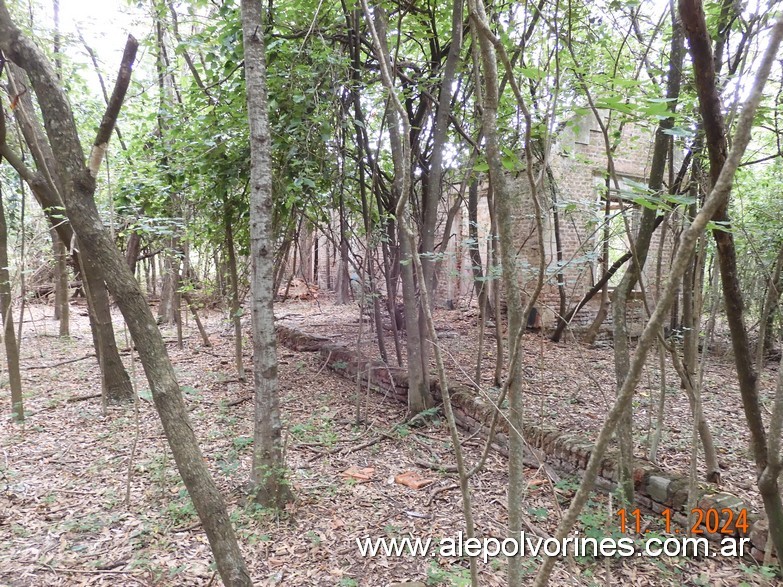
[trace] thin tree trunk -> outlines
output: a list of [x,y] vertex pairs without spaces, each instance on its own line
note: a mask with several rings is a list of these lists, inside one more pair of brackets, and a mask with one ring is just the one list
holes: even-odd
[[336,303],[344,305],[350,302],[349,250],[348,237],[348,231],[344,201],[344,191],[341,185],[339,207],[340,234],[339,257],[337,274],[336,295]]
[[[393,79],[384,77],[384,82],[392,104],[388,107],[389,130],[395,177],[394,187],[397,197],[396,214],[401,263],[400,274],[402,282],[406,332],[407,364],[409,383],[408,408],[414,414],[428,409],[433,403],[429,386],[429,365],[425,363],[425,354],[426,335],[422,337],[422,327],[418,318],[419,312],[412,256],[417,253],[413,248],[413,241],[408,238],[408,204],[411,188],[410,134],[410,124],[404,113],[404,108],[397,108],[395,104],[396,97],[393,86]],[[365,17],[374,21],[373,28],[377,29],[377,40],[375,47],[379,61],[383,61],[383,69],[387,69],[390,61],[386,38],[386,14],[382,7],[376,6],[372,16],[365,5]],[[419,287],[427,287],[420,283]]]
[[270,140],[267,109],[266,71],[261,4],[254,0],[242,0],[241,6],[248,116],[250,131],[251,166],[250,171],[250,230],[252,269],[252,321],[253,327],[255,408],[254,444],[251,482],[256,500],[263,505],[281,508],[293,497],[287,481],[282,442],[278,389],[278,378],[273,306],[274,246],[272,224],[272,175],[270,161]]
[[[364,129],[363,124],[354,124],[355,130],[358,166],[359,187],[366,238],[366,274],[372,298],[373,318],[379,351],[382,361],[388,362],[382,319],[379,293],[377,289],[373,258],[376,249],[371,248],[371,236],[376,227],[373,225],[367,195],[367,185],[365,169],[363,164],[364,142],[362,138]],[[355,27],[350,27],[351,42],[350,46],[352,62],[352,99],[357,117],[361,114],[358,87],[360,80],[360,48],[357,41]],[[358,27],[359,18],[358,9],[353,13],[355,17],[354,21]],[[394,327],[394,317],[390,318]]]
[[774,316],[774,309],[781,294],[781,274],[783,271],[783,244],[779,251],[772,274],[767,281],[767,286],[759,323],[759,334],[756,352],[756,368],[757,372],[761,372],[764,364],[764,358],[766,354],[771,348],[773,338],[772,333],[772,328]]
[[[601,296],[598,311],[583,338],[583,342],[588,345],[594,344],[600,329],[607,317],[610,303],[609,286],[608,282],[611,278],[609,265],[609,257],[610,222],[611,214],[611,200],[609,196],[610,180],[608,167],[605,184],[604,220],[601,257],[602,277],[591,291],[601,291]],[[623,264],[618,261],[611,266],[618,271]],[[628,253],[622,257],[628,260],[632,258],[632,253]],[[563,331],[567,324],[563,323]],[[586,302],[579,302],[584,305]],[[598,284],[602,284],[599,289]]]
[[[509,187],[502,163],[497,124],[499,97],[497,62],[495,50],[488,33],[488,19],[482,0],[469,0],[471,21],[478,27],[477,35],[480,46],[485,90],[483,104],[482,129],[485,139],[485,147],[498,230],[501,260],[508,312],[508,337],[510,354],[515,351],[517,339],[521,337],[524,328],[521,292],[515,251],[513,218],[520,207],[516,192]],[[512,537],[519,537],[522,530],[524,505],[521,493],[524,482],[522,467],[514,465],[523,459],[523,442],[519,434],[509,434],[509,447],[508,533]],[[524,411],[522,362],[511,360],[508,375],[509,418],[512,422],[519,422]],[[508,581],[510,585],[522,585],[522,560],[518,557],[509,557]],[[500,313],[498,308],[496,324],[500,323]],[[502,338],[498,329],[498,339]]]
[[[249,587],[252,583],[245,565],[223,501],[206,467],[189,419],[185,404],[163,341],[146,300],[125,261],[102,222],[94,200],[95,177],[85,164],[84,155],[68,101],[43,54],[13,24],[4,1],[0,0],[0,48],[6,57],[28,70],[40,106],[53,152],[57,152],[56,167],[62,186],[67,215],[85,251],[104,277],[124,316],[145,370],[155,404],[177,465],[208,537],[221,578],[227,587]],[[130,36],[115,90],[96,138],[91,159],[100,162],[100,154],[106,147],[130,80],[130,67],[135,57],[136,41]]]
[[203,347],[210,347],[212,346],[207,333],[200,318],[195,304],[189,294],[183,292],[183,297],[194,318],[203,343]]
[[132,384],[122,361],[117,347],[111,315],[110,301],[106,283],[100,277],[101,268],[90,258],[89,251],[78,256],[80,264],[85,294],[88,300],[88,311],[91,317],[92,333],[98,361],[102,371],[105,391],[105,402],[109,404],[125,403],[133,400],[134,393]]
[[152,257],[148,260],[150,268],[151,285],[150,292],[153,297],[157,297],[158,293],[157,290],[158,286],[157,271],[157,255]]
[[[19,360],[19,351],[14,327],[8,253],[8,235],[2,195],[0,192],[0,311],[2,318],[4,332],[3,336],[5,347],[11,396],[12,419],[20,423],[25,420]],[[5,141],[5,125],[4,120],[0,124],[0,132],[3,136],[1,141]]]
[[[67,247],[53,229],[52,235],[55,264],[55,317],[59,322],[59,336],[64,337],[69,337],[69,287],[67,265]],[[58,79],[62,80],[62,74],[60,22],[59,14],[60,10],[59,0],[53,0],[54,33],[53,38],[53,51],[56,71]]]
[[228,204],[224,197],[224,220],[225,242],[228,260],[230,283],[231,307],[230,305],[231,318],[234,329],[234,338],[235,364],[237,372],[237,376],[240,381],[245,381],[245,372],[243,364],[241,313],[239,294],[238,274],[233,231]]
[[[744,320],[743,298],[737,273],[736,250],[732,230],[713,230],[713,236],[717,247],[726,316],[730,332],[741,398],[751,438],[751,445],[759,479],[758,484],[769,522],[769,532],[778,553],[783,552],[783,504],[778,486],[779,454],[770,455],[759,399],[757,375],[755,371],[751,348]],[[701,115],[703,122],[710,163],[710,175],[713,186],[717,185],[727,165],[728,144],[720,96],[717,86],[714,58],[701,0],[679,0],[679,10],[689,42]],[[712,219],[729,227],[728,196],[715,211]],[[783,29],[783,22],[777,22],[772,38],[777,39],[778,28]],[[779,447],[779,438],[768,441]]]
[[133,230],[128,237],[125,257],[131,272],[135,275],[141,244],[141,236],[137,231]]
[[[502,276],[492,281],[492,303],[495,309],[494,324],[496,355],[493,384],[497,388],[501,388],[503,381],[503,368],[505,361],[504,344],[502,322],[501,302]],[[493,275],[502,275],[501,267],[502,263],[498,235],[497,219],[495,209],[494,188],[490,182],[488,192],[488,202],[490,213],[490,240],[492,244],[491,251],[491,266]]]
[[567,297],[565,280],[563,272],[563,252],[561,231],[560,224],[560,214],[558,202],[558,187],[553,173],[550,166],[547,166],[546,172],[550,188],[550,192],[552,201],[552,211],[553,227],[556,249],[556,256],[557,270],[556,277],[559,301],[558,316],[558,325],[564,321],[565,314],[567,310]]
[[[487,284],[488,280],[483,273],[483,267],[478,238],[478,180],[473,180],[470,184],[468,190],[468,231],[469,235],[468,242],[468,249],[471,262],[471,267],[474,280],[474,287],[480,312],[480,318],[484,320],[484,313],[488,306],[488,289]],[[493,315],[493,309],[489,306],[489,314]]]
[[[436,277],[434,253],[438,208],[442,192],[443,159],[448,136],[449,118],[452,108],[453,86],[462,47],[463,9],[463,0],[453,0],[451,14],[451,33],[449,37],[449,49],[439,85],[439,95],[434,123],[432,147],[429,170],[427,172],[426,196],[422,198],[422,218],[420,251],[424,282],[421,286],[427,286],[430,298],[434,303],[435,281]],[[425,331],[423,338],[427,339]]]
[[648,457],[650,461],[657,464],[658,449],[660,442],[664,421],[667,387],[665,349],[663,342],[659,340],[658,345],[659,373],[660,380],[659,395],[656,410],[654,428],[651,435],[649,435],[649,448]]
[[175,273],[173,297],[173,309],[176,328],[177,340],[177,345],[178,349],[183,349],[183,332],[181,300],[181,295],[180,288],[181,284],[180,277],[180,260],[178,256],[175,261]]
[[332,291],[333,288],[332,283],[332,278],[331,265],[332,261],[331,254],[331,242],[327,239],[325,243],[325,257],[326,255],[324,266],[325,270],[326,286],[326,291]]
[[162,282],[159,306],[158,307],[158,317],[161,322],[165,324],[176,324],[177,317],[176,298],[178,263],[175,257],[176,253],[174,252],[176,245],[175,238],[169,239],[169,245],[163,255]]
[[59,321],[59,336],[66,337],[70,336],[69,287],[69,283],[67,265],[67,248],[55,231],[53,231],[54,251],[56,263],[56,284],[55,307],[56,317]]
[[[657,210],[645,206],[641,212],[641,219],[632,246],[633,259],[620,284],[615,290],[612,302],[613,306],[614,348],[616,383],[619,389],[626,377],[630,361],[630,354],[627,335],[627,300],[637,282],[641,281],[653,234],[656,226]],[[660,121],[655,137],[648,185],[651,193],[660,193],[664,187],[663,183],[671,138],[668,132],[674,125],[674,117],[680,93],[683,57],[683,37],[679,21],[676,14],[672,14],[672,32],[666,90],[667,108],[672,115]],[[620,447],[620,480],[627,503],[633,503],[634,497],[633,464],[633,410],[630,406],[621,419],[618,428],[618,439]]]

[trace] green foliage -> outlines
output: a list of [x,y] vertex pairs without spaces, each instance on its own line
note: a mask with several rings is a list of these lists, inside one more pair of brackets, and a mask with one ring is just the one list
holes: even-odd
[[174,526],[180,526],[192,523],[196,519],[197,515],[195,508],[186,490],[182,489],[179,493],[177,499],[170,502],[166,507],[165,511]]
[[765,165],[740,170],[737,177],[732,215],[734,220],[734,231],[738,258],[745,259],[739,268],[744,291],[748,299],[756,302],[750,309],[759,312],[763,303],[769,277],[773,271],[776,258],[783,244],[783,232],[780,228],[780,219],[783,215],[783,203],[779,195],[783,187],[783,162],[778,159]]
[[253,445],[253,438],[249,436],[241,436],[239,437],[235,437],[232,441],[233,447],[240,451],[241,451]]
[[453,567],[439,564],[437,561],[432,561],[427,569],[426,583],[428,586],[445,585],[456,587],[465,587],[470,585],[471,583],[469,570],[458,567]]
[[306,422],[292,425],[289,430],[290,434],[300,442],[314,443],[328,447],[333,445],[339,440],[339,436],[334,429],[334,423],[331,418],[317,417],[313,417]]
[[740,568],[747,579],[754,582],[741,581],[738,585],[741,587],[751,587],[751,585],[764,584],[773,581],[780,576],[778,574],[778,569],[772,566],[750,566],[740,563]]

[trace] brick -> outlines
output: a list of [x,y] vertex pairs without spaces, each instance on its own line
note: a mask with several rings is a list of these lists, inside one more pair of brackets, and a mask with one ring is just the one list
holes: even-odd
[[688,481],[684,478],[673,479],[669,487],[669,491],[667,503],[674,509],[681,509],[686,504],[688,496]]
[[[329,367],[346,375],[361,369],[363,380],[369,379],[370,388],[391,394],[403,404],[407,401],[407,376],[405,370],[395,367],[387,367],[376,361],[370,361],[343,345],[321,338],[316,349],[324,358],[329,357]],[[638,490],[636,499],[640,505],[659,513],[668,508],[673,509],[673,520],[687,528],[688,523],[681,511],[687,497],[687,479],[683,477],[668,477],[652,464],[644,463],[634,470],[634,482]],[[529,443],[542,451],[550,464],[562,471],[572,471],[581,477],[594,445],[584,440],[564,434],[550,426],[539,426],[534,422],[524,422],[523,433]],[[461,426],[470,430],[479,430],[485,435],[488,427],[480,422],[489,422],[492,408],[472,395],[470,388],[465,388],[465,392],[454,395],[455,414]],[[596,486],[607,491],[614,490],[617,480],[617,449],[609,449],[602,460]],[[746,507],[738,497],[725,493],[705,493],[696,504],[703,510],[729,508],[736,512]],[[766,524],[754,514],[748,514],[748,521],[752,524],[750,532],[754,547],[762,556],[767,538]],[[300,345],[304,341],[312,341],[309,335],[287,327],[277,327],[281,344]],[[508,456],[508,442],[507,427],[504,420],[499,420],[497,433],[492,446],[501,455]],[[395,386],[389,390],[392,380]],[[722,535],[712,537],[720,539]]]
[[653,511],[660,514],[662,512],[666,509],[669,509],[663,504],[661,504],[656,501],[652,501],[651,508]]
[[647,482],[647,493],[652,499],[661,504],[667,504],[668,491],[671,481],[667,478],[659,476],[650,476]]
[[753,546],[763,552],[766,547],[766,543],[768,538],[768,529],[766,520],[759,520],[752,525],[749,533],[749,537]]

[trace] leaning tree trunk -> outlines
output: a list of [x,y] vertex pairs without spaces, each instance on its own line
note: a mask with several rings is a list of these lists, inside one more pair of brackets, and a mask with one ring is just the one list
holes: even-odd
[[287,482],[282,443],[278,390],[278,369],[273,309],[274,249],[272,223],[272,178],[270,160],[270,139],[267,110],[268,106],[261,3],[254,0],[242,0],[241,5],[248,115],[250,131],[251,166],[250,189],[250,231],[252,266],[252,313],[254,358],[255,417],[253,463],[251,474],[251,484],[257,501],[266,506],[281,507],[293,498]]
[[[634,240],[632,250],[633,258],[613,296],[612,302],[614,334],[614,355],[616,382],[618,390],[626,378],[629,369],[630,355],[627,326],[627,300],[637,282],[641,281],[656,224],[657,210],[645,206],[641,213],[639,228]],[[683,40],[677,16],[672,14],[672,33],[666,93],[667,108],[672,115],[660,121],[655,137],[648,185],[651,192],[657,194],[664,189],[663,183],[671,136],[669,132],[674,124],[674,115],[679,97],[682,73],[683,51]],[[633,409],[630,405],[620,420],[618,428],[618,438],[621,454],[619,471],[620,483],[628,504],[633,503],[634,497],[633,464],[634,459],[632,430],[633,422]]]
[[[10,81],[20,98],[14,113],[38,169],[37,173],[31,172],[20,158],[12,153],[5,142],[0,142],[5,157],[27,183],[62,242],[70,244],[74,241],[73,228],[63,217],[63,203],[59,194],[65,190],[56,171],[56,164],[52,150],[39,123],[33,115],[35,111],[31,96],[21,90],[26,80],[26,74],[13,64],[8,64]],[[97,302],[88,293],[87,297],[90,325],[97,356],[103,379],[106,383],[108,403],[127,401],[133,399],[133,390],[130,378],[121,361],[116,345],[108,297],[105,293],[105,284],[96,269],[85,268],[86,261],[76,245],[71,252],[75,270],[80,271],[85,293],[91,288],[99,295]]]
[[[143,293],[108,231],[104,226],[94,200],[96,180],[86,165],[74,118],[67,99],[49,63],[38,48],[22,34],[12,21],[4,0],[0,0],[0,48],[7,57],[28,71],[37,97],[53,152],[57,153],[56,168],[62,186],[66,213],[83,248],[104,277],[124,316],[146,374],[157,410],[179,471],[192,499],[210,543],[218,570],[225,585],[246,587],[252,584],[229,519],[225,505],[206,467],[188,416],[188,412],[163,340]],[[130,37],[114,93],[98,131],[91,159],[99,161],[106,148],[130,79],[130,67],[135,57],[136,41]]]

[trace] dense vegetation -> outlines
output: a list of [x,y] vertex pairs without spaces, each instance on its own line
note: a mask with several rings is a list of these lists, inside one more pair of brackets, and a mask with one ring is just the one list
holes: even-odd
[[[108,35],[76,22],[55,2],[0,2],[0,76],[5,91],[0,108],[0,292],[12,420],[21,426],[25,417],[15,320],[17,307],[52,292],[63,338],[69,335],[69,299],[74,290],[87,297],[105,404],[133,403],[135,395],[115,342],[110,303],[119,305],[140,356],[175,459],[209,539],[223,583],[248,586],[250,579],[222,498],[203,463],[175,375],[156,324],[174,324],[182,347],[182,313],[220,307],[233,325],[236,377],[245,380],[243,314],[251,314],[256,418],[251,486],[256,500],[265,507],[282,508],[291,500],[281,436],[272,298],[287,295],[295,278],[333,293],[337,304],[360,303],[376,334],[389,327],[394,337],[375,336],[382,360],[408,369],[410,416],[432,413],[431,379],[437,378],[454,450],[467,535],[473,536],[471,477],[486,463],[466,460],[450,402],[447,370],[432,314],[437,305],[475,303],[480,334],[496,327],[498,407],[513,429],[523,429],[527,386],[519,349],[532,313],[550,309],[549,337],[564,344],[591,344],[610,312],[617,396],[595,444],[582,484],[561,520],[556,537],[567,535],[591,493],[601,455],[614,434],[620,442],[618,499],[634,503],[632,416],[634,392],[646,361],[671,361],[690,402],[696,459],[702,450],[706,482],[720,483],[720,465],[709,421],[702,412],[702,362],[717,331],[730,338],[755,469],[773,546],[783,552],[783,507],[780,490],[783,383],[766,415],[757,375],[780,355],[783,234],[779,193],[783,182],[779,125],[783,72],[776,58],[783,28],[778,4],[691,0],[675,2],[414,2],[350,0],[281,2],[152,0],[115,7],[117,24],[103,23]],[[587,119],[605,163],[593,193],[576,196],[558,186],[560,140]],[[508,532],[524,531],[525,442],[520,433],[509,435]],[[444,298],[455,223],[465,213],[470,229],[461,244],[471,264],[471,299]],[[617,163],[640,136],[649,138],[649,158],[642,178],[625,178]],[[585,334],[571,325],[593,296],[601,307]],[[561,243],[567,232],[592,234],[569,259]],[[676,245],[664,261],[652,244],[667,229]],[[642,298],[642,328],[632,336],[627,308]],[[508,584],[523,584],[522,561],[511,557]],[[535,585],[547,584],[555,558],[547,559],[536,572]],[[478,200],[486,201],[490,224],[479,238]],[[577,274],[591,274],[588,287],[574,295]],[[121,32],[139,30],[119,54]],[[479,582],[475,558],[470,558],[471,583]],[[520,217],[531,228],[525,241],[519,234]],[[654,462],[660,430],[647,455]],[[148,309],[158,299],[156,319]]]

